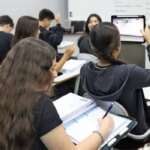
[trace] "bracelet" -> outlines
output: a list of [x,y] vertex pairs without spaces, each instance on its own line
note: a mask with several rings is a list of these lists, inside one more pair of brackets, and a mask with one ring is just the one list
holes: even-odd
[[104,137],[103,136],[99,131],[96,130],[92,132],[95,133],[101,138],[102,144],[104,141]]

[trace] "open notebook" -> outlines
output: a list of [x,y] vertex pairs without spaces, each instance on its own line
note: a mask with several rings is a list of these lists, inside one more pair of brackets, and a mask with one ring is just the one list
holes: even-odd
[[[65,129],[68,135],[72,138],[73,142],[78,143],[80,142],[90,135],[94,130],[98,130],[99,128],[97,119],[102,117],[106,111],[96,106],[95,102],[89,99],[82,97],[79,96],[72,93],[70,93],[66,95],[55,101],[54,100],[54,104],[60,116],[63,121]],[[111,133],[101,146],[101,150],[103,148],[110,147],[123,138],[125,134],[131,130],[136,124],[136,122],[128,118],[123,117],[111,114],[109,114],[113,117],[115,125]]]

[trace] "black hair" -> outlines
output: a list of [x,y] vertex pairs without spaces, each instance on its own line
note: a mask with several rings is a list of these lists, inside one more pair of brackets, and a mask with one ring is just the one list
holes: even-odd
[[97,14],[90,14],[88,18],[87,19],[86,23],[85,24],[85,33],[89,34],[90,31],[89,30],[88,23],[89,25],[90,20],[92,17],[96,17],[99,22],[101,23],[102,21],[101,17]]
[[91,42],[95,49],[95,51],[99,59],[103,59],[108,61],[113,64],[115,63],[119,63],[121,62],[117,60],[112,57],[112,54],[113,50],[119,50],[120,44],[120,34],[117,28],[114,24],[106,22],[99,24],[94,28],[92,30],[90,33],[90,38]]
[[14,25],[13,21],[11,17],[7,15],[2,15],[4,16],[0,16],[0,26],[7,25],[9,24],[11,27],[14,27]]
[[42,9],[39,14],[39,20],[41,21],[45,19],[45,18],[51,20],[53,20],[55,17],[54,13],[50,10],[48,9]]

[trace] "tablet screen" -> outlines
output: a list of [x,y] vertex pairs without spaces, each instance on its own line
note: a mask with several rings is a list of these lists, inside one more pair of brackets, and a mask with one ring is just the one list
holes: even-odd
[[143,16],[127,17],[122,17],[112,16],[112,23],[116,25],[118,28],[120,33],[121,41],[137,42],[144,42],[144,39],[141,33],[141,30],[144,30],[145,24],[145,17]]

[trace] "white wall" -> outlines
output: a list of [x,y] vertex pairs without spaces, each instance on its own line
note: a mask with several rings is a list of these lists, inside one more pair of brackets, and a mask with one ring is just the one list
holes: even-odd
[[68,19],[67,18],[67,0],[1,0],[0,5],[0,15],[8,14],[9,15],[13,18],[16,23],[17,18],[23,15],[31,15],[35,17],[38,17],[38,14],[41,9],[46,8],[51,9],[54,13],[59,14],[61,14],[63,22],[65,22],[64,20]]

